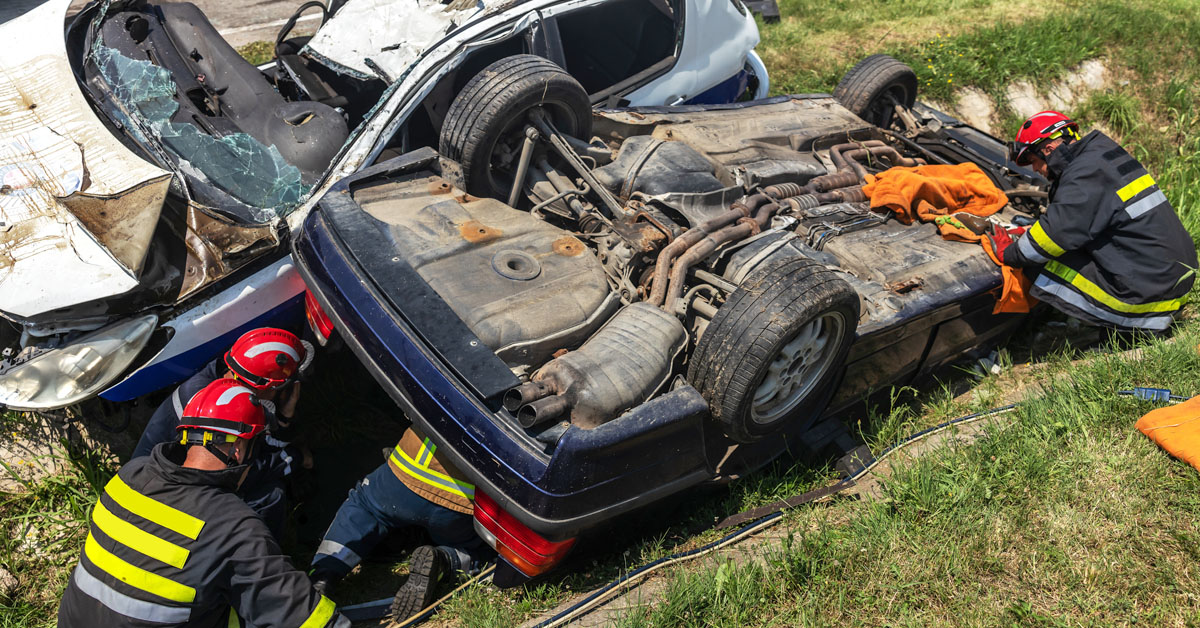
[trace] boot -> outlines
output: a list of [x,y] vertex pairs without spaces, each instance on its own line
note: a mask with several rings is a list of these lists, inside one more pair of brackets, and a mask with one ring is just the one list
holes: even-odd
[[410,572],[407,580],[394,597],[391,607],[394,621],[402,621],[416,614],[430,605],[434,598],[438,582],[444,573],[449,570],[450,558],[445,551],[437,547],[425,545],[415,549],[410,558]]

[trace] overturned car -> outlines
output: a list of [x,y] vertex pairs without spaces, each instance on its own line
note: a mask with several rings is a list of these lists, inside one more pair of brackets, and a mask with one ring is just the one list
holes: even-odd
[[98,395],[114,401],[130,400],[186,378],[207,363],[243,331],[259,325],[302,325],[304,287],[291,262],[286,242],[320,195],[339,179],[380,160],[436,143],[449,105],[466,82],[484,66],[512,54],[533,53],[553,59],[586,86],[588,105],[724,102],[766,92],[767,76],[753,50],[759,36],[753,19],[740,3],[727,0],[530,0],[514,2],[435,2],[431,0],[347,0],[333,10],[309,1],[298,9],[320,11],[320,26],[311,38],[290,35],[298,14],[278,34],[273,62],[257,68],[240,57],[195,5],[188,3],[111,0],[91,3],[63,28],[70,0],[52,0],[2,27],[5,44],[0,50],[0,396],[0,406],[38,410],[60,408]]
[[818,416],[994,343],[1022,318],[992,313],[1002,274],[977,246],[944,241],[931,225],[903,225],[869,209],[862,187],[868,175],[897,165],[976,163],[1011,200],[992,220],[1005,222],[1039,213],[1045,197],[1033,172],[1007,167],[1002,142],[915,102],[917,80],[911,69],[888,56],[870,56],[845,77],[834,95],[796,95],[725,105],[589,110],[586,91],[552,62],[520,54],[497,62],[477,74],[449,107],[436,150],[416,150],[342,180],[325,195],[294,237],[294,257],[313,295],[309,315],[342,336],[401,407],[477,486],[476,529],[520,572],[530,577],[552,567],[579,534],[611,518],[701,482],[744,474],[779,456]]

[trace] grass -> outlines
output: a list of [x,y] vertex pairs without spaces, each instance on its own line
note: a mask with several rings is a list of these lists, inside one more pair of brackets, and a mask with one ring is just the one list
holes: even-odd
[[930,46],[944,56],[945,48],[940,46],[958,34],[973,31],[977,25],[998,22],[1017,22],[1052,14],[1074,5],[1070,2],[1051,0],[1030,7],[1027,3],[1005,0],[927,0],[919,2],[893,2],[885,0],[842,0],[835,2],[816,0],[780,0],[782,19],[778,24],[759,24],[762,41],[758,49],[771,72],[773,89],[779,93],[790,93],[831,90],[846,70],[862,57],[873,52],[921,51]]
[[274,59],[274,41],[268,41],[260,40],[243,45],[237,49],[238,54],[255,66],[261,65]]
[[1139,110],[1141,105],[1134,97],[1127,93],[1113,90],[1108,90],[1104,92],[1095,94],[1085,103],[1082,115],[1103,121],[1110,129],[1122,135],[1127,135],[1135,131],[1141,122]]
[[1186,395],[1199,393],[1200,358],[1194,348],[1200,337],[1200,325],[1191,323],[1173,344],[1153,343],[1139,360],[1109,354],[1081,367],[1059,360],[1041,381],[1046,390],[1023,406],[1008,423],[968,446],[946,447],[898,467],[884,485],[885,499],[802,510],[789,514],[783,543],[762,555],[763,561],[739,566],[721,562],[673,573],[660,605],[627,614],[621,626],[909,625],[1193,625],[1200,620],[1200,569],[1196,565],[1200,536],[1200,473],[1165,455],[1132,427],[1132,420],[1154,406],[1115,394],[1118,389],[1140,384],[1170,384]]
[[867,54],[884,51],[906,62],[917,72],[923,97],[943,102],[953,101],[955,89],[967,84],[997,95],[1002,87],[1017,79],[1044,84],[1084,60],[1109,54],[1118,48],[1132,70],[1141,74],[1159,74],[1166,58],[1182,68],[1193,64],[1200,46],[1200,20],[1194,0],[1152,0],[1134,4],[1110,0],[1097,2],[1043,2],[1032,8],[1026,3],[945,0],[916,3],[897,3],[874,0],[848,0],[829,4],[797,0],[780,2],[785,17],[779,24],[759,24],[763,39],[759,49],[771,72],[774,92],[830,91],[847,69]]
[[[0,493],[0,565],[16,578],[18,595],[0,598],[0,628],[54,626],[59,599],[75,564],[87,530],[87,517],[102,487],[115,472],[113,463],[90,451],[67,452],[63,450],[59,457],[70,462],[66,471],[35,483],[21,481],[25,491],[14,493]],[[14,470],[4,465],[9,477],[16,477]],[[6,413],[6,420],[19,420],[10,413]]]

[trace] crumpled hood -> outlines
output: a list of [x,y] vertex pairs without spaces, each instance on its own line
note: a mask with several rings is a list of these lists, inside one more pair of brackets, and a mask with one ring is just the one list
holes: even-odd
[[0,28],[0,119],[0,311],[16,320],[128,292],[138,285],[138,280],[172,175],[130,152],[96,117],[78,86],[68,59],[63,24],[70,0],[52,0]]

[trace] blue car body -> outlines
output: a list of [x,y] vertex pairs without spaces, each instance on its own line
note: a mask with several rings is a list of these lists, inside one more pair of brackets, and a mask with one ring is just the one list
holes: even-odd
[[[367,169],[336,183],[293,237],[293,254],[298,271],[339,334],[398,405],[474,483],[522,523],[551,540],[572,537],[619,515],[706,481],[737,476],[773,460],[796,442],[798,432],[786,427],[775,436],[747,444],[732,442],[712,420],[704,397],[685,381],[591,430],[565,424],[537,435],[522,428],[501,402],[505,393],[522,382],[467,326],[428,283],[387,245],[387,225],[355,203],[354,192],[379,181],[390,181],[437,170],[438,154],[423,148]],[[956,271],[926,279],[927,290],[903,294],[893,307],[860,325],[843,372],[845,383],[836,395],[830,390],[830,411],[842,410],[862,400],[869,391],[904,384],[975,349],[993,345],[1020,322],[1021,316],[992,314],[1000,273],[983,258],[969,258],[971,249],[956,249]],[[1000,142],[937,112],[920,107],[923,116],[943,120],[944,153],[962,161],[973,160],[997,174],[1004,170],[1004,148]],[[745,107],[779,108],[809,101],[820,107],[830,98],[813,94],[726,105],[631,109],[614,112],[641,121],[654,117],[714,112],[737,117]],[[885,227],[902,248],[930,238],[926,233],[893,224]]]
[[[490,350],[482,346],[434,292],[410,269],[388,257],[371,257],[372,248],[353,246],[376,236],[377,225],[352,202],[347,192],[358,181],[426,166],[437,155],[427,149],[377,166],[338,183],[307,220],[293,243],[297,268],[342,337],[406,414],[484,491],[527,526],[549,538],[567,538],[603,520],[712,477],[702,446],[707,405],[693,387],[685,387],[646,403],[622,417],[594,430],[566,429],[550,454],[529,445],[499,402],[504,392],[518,383]],[[406,282],[408,303],[392,303],[371,277],[386,277],[386,281]],[[374,274],[382,264],[388,265],[386,273]]]

